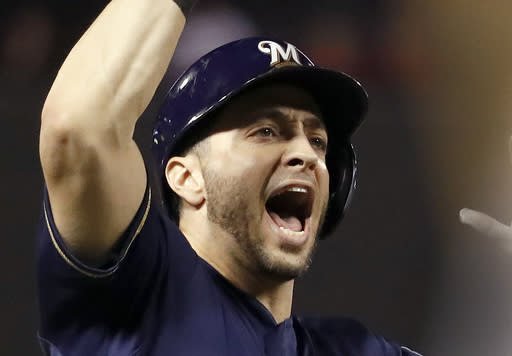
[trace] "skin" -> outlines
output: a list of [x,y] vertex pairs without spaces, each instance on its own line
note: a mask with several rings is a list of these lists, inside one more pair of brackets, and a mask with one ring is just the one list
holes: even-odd
[[[278,322],[290,317],[294,278],[306,271],[309,266],[328,202],[329,176],[325,163],[327,134],[320,117],[319,110],[313,99],[303,90],[289,85],[275,84],[251,90],[233,100],[217,115],[212,134],[206,139],[207,148],[198,151],[193,151],[184,157],[174,157],[169,160],[166,171],[169,185],[183,200],[180,222],[181,229],[197,253],[237,287],[255,297],[266,306]],[[306,184],[315,195],[311,215],[307,220],[304,235],[301,239],[284,235],[268,216],[265,203],[274,191],[289,184]]]
[[101,265],[133,218],[142,200],[146,185],[146,172],[141,154],[132,137],[136,122],[149,103],[167,68],[185,23],[185,18],[179,7],[172,1],[166,0],[143,1],[137,0],[112,0],[76,44],[60,69],[45,102],[41,117],[40,150],[41,162],[55,222],[62,237],[70,250],[84,262],[94,265]]

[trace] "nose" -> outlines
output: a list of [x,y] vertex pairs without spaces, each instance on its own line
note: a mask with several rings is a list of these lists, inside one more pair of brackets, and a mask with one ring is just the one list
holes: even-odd
[[288,142],[287,150],[283,156],[283,163],[288,167],[300,170],[314,170],[317,166],[319,162],[319,158],[317,154],[311,145],[308,138],[304,135],[300,135],[295,137]]

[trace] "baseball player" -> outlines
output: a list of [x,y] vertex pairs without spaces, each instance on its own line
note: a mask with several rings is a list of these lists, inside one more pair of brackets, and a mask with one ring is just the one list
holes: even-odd
[[284,41],[264,38],[248,38],[224,45],[200,58],[177,80],[168,93],[156,123],[153,138],[157,186],[151,185],[140,153],[132,138],[136,121],[147,106],[163,76],[194,1],[184,0],[112,0],[72,50],[59,72],[43,107],[40,152],[46,185],[43,214],[39,232],[38,286],[41,316],[39,340],[46,355],[155,355],[224,355],[343,355],[347,356],[418,355],[411,350],[373,334],[357,322],[346,318],[302,318],[291,314],[294,279],[307,270],[317,240],[326,237],[340,221],[355,185],[356,159],[349,139],[366,114],[367,94],[358,82],[345,74],[318,68],[296,47]]

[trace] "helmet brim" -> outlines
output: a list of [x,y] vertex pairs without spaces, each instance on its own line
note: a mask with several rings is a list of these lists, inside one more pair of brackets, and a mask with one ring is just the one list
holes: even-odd
[[[317,67],[311,67],[290,65],[290,66],[278,67],[246,82],[244,85],[228,93],[212,105],[204,108],[191,118],[181,132],[190,135],[189,130],[193,130],[195,126],[200,125],[206,115],[216,111],[228,103],[234,97],[255,87],[273,83],[287,83],[304,89],[311,95],[321,110],[322,118],[327,128],[329,137],[334,138],[333,143],[340,139],[348,139],[363,121],[368,109],[368,95],[360,83],[350,76],[344,73]],[[171,155],[179,152],[181,137],[177,135],[171,151]]]
[[291,84],[304,89],[313,97],[320,109],[323,117],[322,118],[327,126],[329,135],[350,137],[363,120],[368,108],[368,97],[366,92],[359,82],[347,74],[318,67],[287,66],[282,68],[277,68],[258,77],[249,82],[243,87],[243,91],[250,89],[253,86],[258,86],[268,83],[278,82]]

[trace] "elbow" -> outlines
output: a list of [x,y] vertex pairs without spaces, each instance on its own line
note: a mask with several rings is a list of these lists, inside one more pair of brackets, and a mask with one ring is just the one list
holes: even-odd
[[54,144],[61,144],[67,142],[73,130],[73,125],[71,122],[70,114],[64,109],[53,103],[50,96],[46,101],[42,110],[41,117],[40,139],[40,143],[45,145]]
[[75,119],[76,120],[71,119],[71,115],[65,111],[49,104],[47,100],[44,106],[41,116],[40,141],[40,145],[41,153],[53,147],[52,151],[63,152],[66,150],[55,149],[58,147],[64,148],[68,146],[73,136],[76,135],[76,131],[79,131],[77,124],[79,120]]
[[40,160],[47,183],[57,182],[60,179],[72,175],[84,167],[83,163],[89,159],[87,159],[88,146],[85,139],[86,135],[77,123],[78,120],[72,118],[68,113],[54,109],[45,104],[41,118],[41,124],[39,146]]
[[73,145],[73,140],[70,133],[64,129],[46,124],[41,127],[39,146],[40,159],[44,174],[47,183],[52,183],[57,181],[66,175],[70,175],[73,166],[71,162],[76,161],[76,157],[73,157],[73,151],[71,148]]

